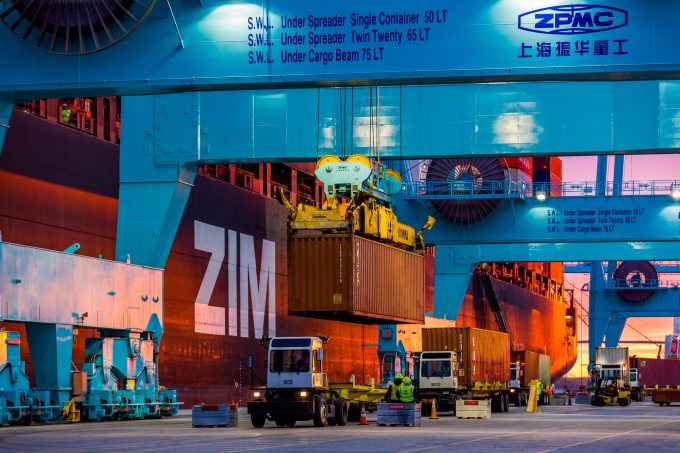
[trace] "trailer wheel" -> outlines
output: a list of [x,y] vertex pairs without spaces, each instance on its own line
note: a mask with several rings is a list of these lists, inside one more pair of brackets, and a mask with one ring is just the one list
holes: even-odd
[[[348,411],[346,401],[344,398],[339,398],[334,401],[335,407],[335,415],[334,422],[339,426],[346,426],[348,419]],[[329,422],[330,425],[330,419]]]
[[328,410],[327,403],[326,399],[318,395],[315,402],[316,410],[313,417],[313,422],[316,427],[323,427],[327,426],[328,422]]
[[499,395],[492,395],[491,398],[491,412],[493,413],[497,413],[502,412],[502,407],[501,396]]
[[351,405],[350,406],[348,412],[348,422],[352,423],[359,422],[360,418],[360,411],[359,407],[355,404]]
[[285,426],[290,427],[294,427],[296,424],[296,419],[292,418],[287,418],[285,421]]
[[509,396],[508,394],[504,394],[503,396],[502,394],[503,402],[503,412],[509,412],[510,403]]
[[[327,406],[328,408],[333,407],[335,407],[336,401],[336,399],[332,398],[330,398],[326,400]],[[336,417],[328,417],[327,420],[329,426],[335,426],[337,421]],[[336,416],[337,414],[337,407],[336,409]]]
[[264,426],[266,419],[264,415],[255,414],[251,414],[251,421],[254,428],[261,428]]

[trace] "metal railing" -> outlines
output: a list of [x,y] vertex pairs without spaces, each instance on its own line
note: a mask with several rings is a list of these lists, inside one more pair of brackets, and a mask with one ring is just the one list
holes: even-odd
[[[680,261],[651,261],[658,273],[680,273]],[[591,262],[564,262],[564,273],[586,273],[590,272]]]
[[645,281],[641,281],[634,284],[622,279],[612,279],[606,284],[606,288],[620,290],[638,290],[661,289],[680,288],[680,280],[656,279],[646,279]]
[[524,198],[532,192],[528,189],[530,184],[522,180],[512,179],[506,180],[472,181],[415,181],[404,184],[404,196],[408,199],[461,199],[504,198]]
[[506,179],[502,180],[476,181],[416,181],[404,183],[403,196],[407,199],[446,199],[450,200],[479,199],[501,199],[506,198],[523,199],[541,194],[547,197],[556,196],[603,196],[612,196],[619,193],[623,196],[636,196],[675,195],[680,199],[680,180],[658,180],[626,181],[619,183],[608,181],[600,183],[594,182],[560,182],[548,183],[530,182],[519,179]]

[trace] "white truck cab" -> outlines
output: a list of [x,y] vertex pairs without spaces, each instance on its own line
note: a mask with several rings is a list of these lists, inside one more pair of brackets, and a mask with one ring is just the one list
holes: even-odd
[[421,353],[418,380],[418,385],[420,389],[458,389],[458,370],[457,353],[450,351],[439,351],[435,352],[425,352]]
[[442,411],[453,411],[455,407],[455,402],[459,388],[459,366],[457,353],[452,351],[428,351],[417,354],[416,401],[423,401],[423,414],[427,414],[431,409],[431,405],[436,399],[436,409]]
[[327,376],[322,371],[323,351],[323,339],[316,337],[281,337],[271,339],[269,348],[267,374],[267,388],[272,389],[284,389],[288,388],[295,389],[322,389],[327,387]]
[[297,421],[313,420],[315,426],[338,425],[345,425],[348,419],[350,403],[329,386],[327,376],[323,371],[324,350],[323,345],[328,342],[328,338],[320,337],[275,337],[269,341],[267,366],[267,384],[265,389],[254,389],[253,395],[254,399],[247,404],[253,427],[262,428],[267,420],[275,421],[278,426],[294,426]]

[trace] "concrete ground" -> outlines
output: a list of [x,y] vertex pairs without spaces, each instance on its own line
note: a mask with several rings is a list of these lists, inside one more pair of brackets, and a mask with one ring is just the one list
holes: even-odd
[[423,427],[377,427],[374,414],[368,414],[369,426],[350,425],[343,427],[314,428],[311,422],[300,423],[294,428],[278,428],[270,421],[261,429],[253,429],[246,414],[241,414],[238,428],[192,428],[190,415],[160,420],[67,424],[55,424],[0,428],[0,451],[87,452],[101,451],[124,452],[172,451],[191,452],[287,451],[292,452],[433,452],[437,451],[486,452],[566,452],[585,451],[598,453],[611,451],[645,453],[680,452],[680,406],[661,407],[645,402],[623,408],[616,406],[598,408],[582,405],[567,407],[541,407],[542,413],[526,413],[514,406],[508,414],[494,414],[491,420],[460,420],[442,413],[438,420],[423,419]]

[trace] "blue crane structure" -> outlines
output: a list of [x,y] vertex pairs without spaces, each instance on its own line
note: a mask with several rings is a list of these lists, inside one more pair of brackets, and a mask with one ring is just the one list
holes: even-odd
[[[680,143],[680,49],[674,44],[680,4],[672,1],[641,2],[624,0],[612,7],[590,0],[575,5],[563,0],[539,9],[511,0],[429,1],[425,4],[403,1],[325,3],[303,0],[167,2],[141,1],[93,15],[89,5],[74,9],[79,18],[64,23],[52,1],[42,20],[25,0],[5,1],[0,12],[0,57],[6,69],[0,79],[0,146],[15,102],[36,98],[90,95],[122,95],[125,119],[122,128],[119,202],[116,260],[158,268],[164,267],[198,168],[203,163],[262,161],[275,162],[313,160],[323,154],[368,153],[387,159],[444,159],[518,156],[677,153]],[[680,256],[680,204],[668,196],[680,188],[677,181],[624,184],[618,171],[607,197],[606,172],[601,164],[595,185],[527,186],[512,180],[490,188],[474,175],[469,186],[415,183],[405,195],[400,210],[404,219],[420,225],[436,201],[494,200],[495,209],[472,226],[441,222],[427,239],[437,246],[434,313],[455,318],[474,264],[489,261],[629,261],[674,260]],[[656,296],[643,303],[613,301],[605,288],[591,313],[591,341],[615,342],[624,318],[633,315],[680,315],[680,307]],[[615,294],[641,291],[638,280],[629,282]],[[20,321],[60,325],[39,318],[39,311]],[[550,196],[572,191],[582,196]]]

